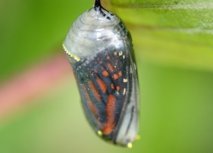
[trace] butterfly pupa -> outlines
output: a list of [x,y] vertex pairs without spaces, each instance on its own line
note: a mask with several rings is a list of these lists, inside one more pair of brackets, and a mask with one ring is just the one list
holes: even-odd
[[119,17],[103,8],[101,4],[100,0],[95,0],[94,7],[84,13],[74,22],[65,39],[63,46],[73,70],[78,87],[81,98],[82,105],[87,119],[95,132],[104,139],[116,144],[124,146],[131,147],[132,143],[135,139],[138,131],[138,103],[139,99],[138,82],[135,62],[133,56],[133,47],[130,34]]

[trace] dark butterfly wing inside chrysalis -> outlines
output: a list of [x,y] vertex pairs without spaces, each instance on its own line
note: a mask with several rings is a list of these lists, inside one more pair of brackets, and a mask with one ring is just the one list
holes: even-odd
[[115,131],[122,113],[122,110],[125,104],[126,98],[126,94],[128,90],[128,83],[130,67],[130,58],[129,52],[125,51],[106,51],[99,53],[93,57],[89,57],[81,60],[73,64],[72,65],[76,79],[77,80],[81,96],[81,98],[86,116],[90,123],[96,131],[101,131],[101,132],[105,138],[111,139],[114,137]]

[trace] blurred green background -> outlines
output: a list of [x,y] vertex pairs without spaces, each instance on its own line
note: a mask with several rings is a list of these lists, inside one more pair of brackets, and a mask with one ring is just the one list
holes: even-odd
[[[100,153],[125,153],[129,152],[136,153],[213,153],[213,129],[213,34],[213,2],[209,0],[114,0],[110,1],[104,0],[106,7],[115,12],[123,19],[132,34],[137,62],[141,92],[141,98],[140,131],[141,139],[135,142],[132,149],[121,148],[104,142],[94,134],[84,118],[76,85],[71,73],[67,73],[65,77],[43,94],[29,99],[16,110],[3,117],[0,121],[0,153],[82,153],[87,152]],[[0,0],[0,90],[4,86],[11,83],[11,79],[29,70],[32,66],[40,64],[46,59],[51,59],[62,52],[61,44],[72,22],[84,11],[92,6],[93,0],[81,0],[77,1],[65,0],[56,1],[44,0]],[[6,102],[0,98],[0,107]],[[21,85],[19,90],[24,90]]]

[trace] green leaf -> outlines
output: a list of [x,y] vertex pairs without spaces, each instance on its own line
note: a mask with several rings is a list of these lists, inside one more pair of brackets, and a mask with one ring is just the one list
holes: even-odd
[[163,63],[169,65],[208,70],[213,71],[213,1],[209,0],[156,0],[112,0],[111,6],[116,13],[124,20],[133,36],[133,42],[135,46],[136,54],[141,55],[136,57],[146,60]]

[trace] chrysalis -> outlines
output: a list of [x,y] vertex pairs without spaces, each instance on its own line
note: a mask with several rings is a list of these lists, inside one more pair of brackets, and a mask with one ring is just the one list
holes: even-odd
[[102,7],[100,0],[96,0],[94,7],[82,14],[74,23],[67,35],[63,46],[65,51],[69,58],[69,61],[73,69],[78,86],[84,111],[87,118],[94,131],[103,138],[115,144],[131,147],[136,137],[138,129],[138,84],[136,66],[133,56],[133,48],[130,34],[125,27],[121,20],[115,15]]

